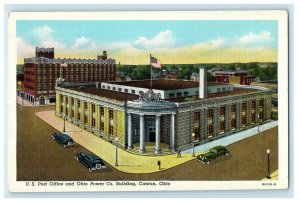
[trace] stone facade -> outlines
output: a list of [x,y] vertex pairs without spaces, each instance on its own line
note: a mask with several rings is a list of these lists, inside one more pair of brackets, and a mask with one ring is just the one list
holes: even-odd
[[[117,136],[121,147],[128,149],[132,149],[134,144],[139,143],[141,153],[145,152],[146,149],[145,142],[155,142],[155,152],[160,153],[160,144],[164,143],[169,145],[172,151],[182,148],[190,147],[193,143],[203,143],[229,135],[234,133],[266,122],[271,119],[271,92],[266,90],[259,90],[246,93],[228,96],[208,98],[176,103],[163,100],[156,100],[155,93],[151,92],[147,92],[151,99],[147,100],[140,99],[136,100],[121,101],[98,95],[94,95],[62,87],[56,87],[56,115],[60,117],[66,116],[66,120],[109,141],[113,141]],[[192,133],[197,134],[193,139]],[[147,95],[144,99],[149,99]]]

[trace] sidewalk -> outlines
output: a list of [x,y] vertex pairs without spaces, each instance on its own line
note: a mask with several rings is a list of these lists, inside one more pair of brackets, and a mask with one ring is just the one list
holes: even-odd
[[17,104],[21,105],[19,106],[30,107],[34,107],[34,105],[26,100],[25,99],[21,100],[23,99],[19,96],[17,96]]
[[[81,145],[93,153],[97,155],[117,170],[128,173],[151,173],[160,171],[171,168],[178,165],[182,164],[188,161],[193,159],[192,154],[182,154],[182,158],[177,158],[177,154],[161,156],[143,156],[130,153],[122,149],[118,148],[118,162],[119,166],[115,166],[116,146],[78,127],[66,121],[66,133],[72,137],[74,141]],[[63,126],[63,120],[55,115],[55,110],[47,111],[37,112],[35,115],[56,129],[62,132]],[[159,159],[161,162],[161,170],[159,170],[157,163]]]
[[265,178],[261,180],[278,180],[278,170],[276,170],[276,171],[270,174],[271,179]]
[[17,104],[21,105],[19,106],[30,107],[45,106],[55,106],[55,103],[51,103],[49,104],[50,103],[43,105],[39,105],[38,102],[35,102],[34,106],[31,102],[30,102],[24,99],[22,100],[23,99],[19,96],[17,96]]
[[[150,173],[157,172],[177,166],[193,159],[192,154],[192,149],[181,152],[182,157],[177,159],[177,154],[173,154],[161,156],[147,156],[131,153],[118,147],[118,162],[119,166],[115,166],[116,152],[116,146],[85,130],[66,121],[66,133],[70,135],[74,140],[76,142],[95,154],[99,156],[116,169],[123,172],[130,173]],[[196,155],[205,152],[211,148],[218,145],[226,146],[250,137],[269,129],[277,126],[278,122],[273,121],[263,125],[257,126],[217,140],[196,146],[194,149]],[[55,115],[55,110],[49,111],[42,111],[35,114],[44,121],[57,130],[62,132],[63,126],[63,120]],[[157,163],[159,159],[161,162],[161,170],[159,170]]]

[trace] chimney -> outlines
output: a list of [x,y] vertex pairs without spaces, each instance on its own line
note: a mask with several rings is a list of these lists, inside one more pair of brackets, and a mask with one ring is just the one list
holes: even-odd
[[201,67],[199,69],[199,98],[204,99],[208,98],[207,97],[207,70],[205,68]]

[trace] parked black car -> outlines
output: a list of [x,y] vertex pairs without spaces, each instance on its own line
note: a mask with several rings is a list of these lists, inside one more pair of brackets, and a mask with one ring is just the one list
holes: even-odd
[[90,172],[94,171],[99,169],[106,168],[105,164],[102,159],[94,154],[86,154],[82,152],[77,154],[76,154],[75,158],[88,168]]
[[75,143],[74,142],[72,138],[66,134],[55,132],[57,133],[54,133],[52,134],[52,138],[61,144],[63,144],[64,147],[73,146],[74,146]]
[[197,161],[200,161],[204,163],[209,164],[214,161],[218,158],[222,156],[228,156],[230,152],[223,146],[218,146],[211,148],[209,151],[203,154],[198,155],[197,157]]

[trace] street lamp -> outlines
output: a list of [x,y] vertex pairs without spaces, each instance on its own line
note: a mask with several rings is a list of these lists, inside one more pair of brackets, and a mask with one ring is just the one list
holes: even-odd
[[268,164],[267,175],[267,179],[271,179],[270,172],[270,158],[269,157],[270,153],[270,149],[267,149],[267,156]]
[[192,133],[192,142],[193,146],[192,153],[192,157],[195,157],[195,149],[194,151],[195,146],[194,143],[195,133]]
[[118,166],[118,137],[115,138],[116,144],[116,155],[115,162],[115,166]]
[[65,132],[65,125],[66,115],[64,113],[64,123],[63,132]]

